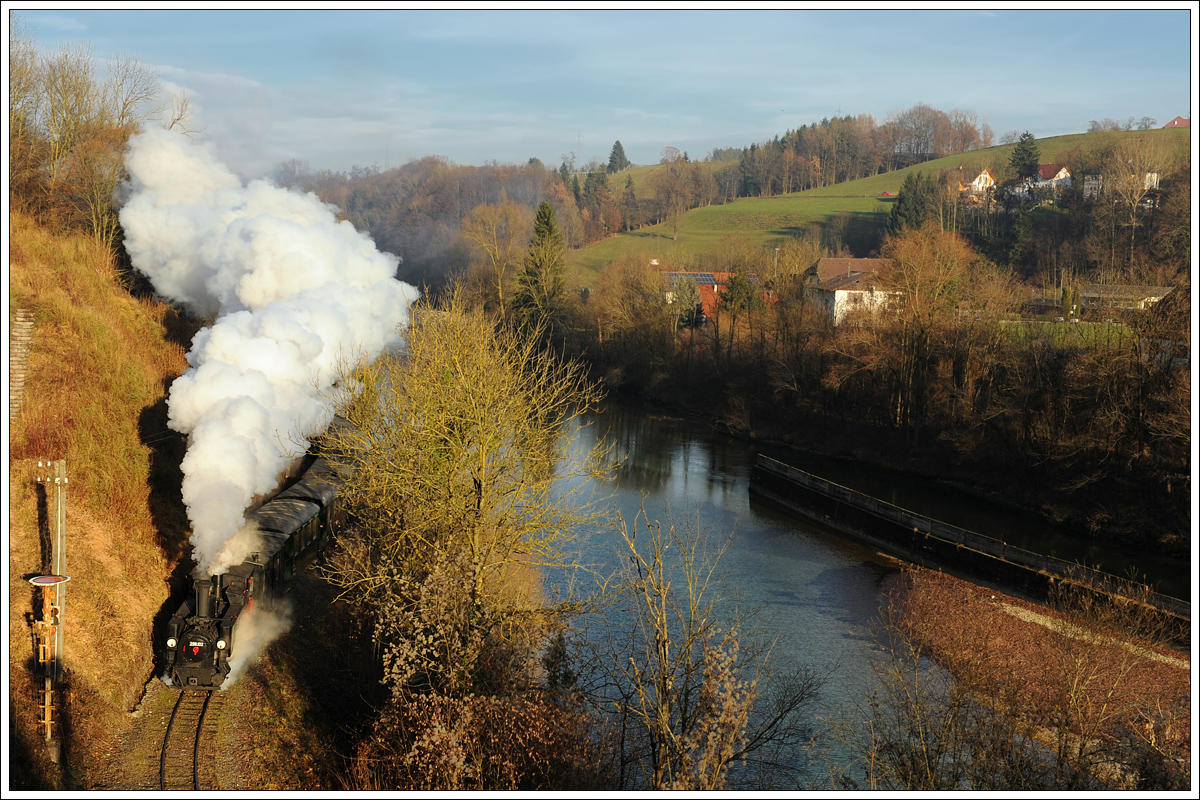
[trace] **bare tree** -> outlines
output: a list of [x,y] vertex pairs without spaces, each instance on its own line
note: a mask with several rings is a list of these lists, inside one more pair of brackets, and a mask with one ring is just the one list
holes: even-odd
[[897,313],[879,324],[897,326],[893,336],[895,364],[898,374],[895,402],[895,424],[909,430],[914,445],[918,443],[928,407],[931,363],[935,330],[949,321],[950,313],[960,299],[961,281],[978,257],[966,242],[955,233],[941,231],[936,222],[930,221],[920,228],[906,230],[903,235],[888,238],[882,254],[893,261],[893,269],[884,282],[884,287],[893,293],[891,302]]
[[9,53],[9,127],[10,143],[17,139],[27,139],[32,133],[38,121],[42,100],[40,66],[37,48],[27,23],[14,13],[10,30]]
[[193,134],[201,132],[188,127],[193,117],[193,111],[188,97],[182,91],[172,94],[168,106],[163,109],[164,119],[162,127],[167,130],[175,131],[189,138],[194,138]]
[[1121,137],[1109,155],[1103,167],[1104,187],[1123,202],[1129,217],[1130,234],[1129,243],[1129,266],[1133,264],[1135,238],[1143,203],[1148,195],[1157,188],[1160,180],[1175,164],[1174,152],[1152,134],[1142,134]]
[[119,226],[113,206],[115,193],[124,175],[123,156],[128,138],[144,121],[159,111],[151,106],[160,89],[156,72],[135,58],[117,55],[103,63],[103,77],[90,45],[65,46],[49,54],[40,54],[26,38],[17,37],[10,59],[10,87],[14,92],[14,102],[10,107],[10,126],[18,141],[35,146],[50,203],[68,207],[74,219],[86,225],[98,239],[111,244]]
[[624,561],[620,607],[631,627],[598,646],[606,682],[599,699],[614,712],[615,778],[620,788],[715,790],[735,785],[755,785],[762,779],[786,783],[799,778],[799,748],[809,732],[798,721],[797,711],[814,697],[822,680],[813,670],[802,668],[789,678],[778,678],[770,692],[769,651],[750,631],[751,618],[738,612],[720,590],[719,562],[729,542],[715,545],[694,521],[681,525],[651,522],[642,510],[631,527],[621,520]]
[[[302,180],[309,171],[309,166],[306,161],[299,159],[290,159],[279,164],[275,171],[275,180],[281,187],[290,188],[301,185]],[[176,124],[174,118],[170,124]]]
[[471,211],[461,228],[461,234],[473,243],[491,271],[491,287],[495,292],[500,317],[504,319],[507,315],[505,295],[512,282],[515,266],[524,256],[532,230],[533,214],[531,210],[510,200],[501,203],[478,206]]
[[39,128],[43,100],[42,83],[42,66],[37,48],[27,23],[15,12],[11,17],[9,48],[9,165],[10,197],[13,204],[29,202],[30,197],[42,194],[35,187],[42,177],[38,166],[43,156],[45,142]]
[[[691,188],[688,178],[690,165],[682,160],[677,149],[669,147],[664,149],[664,159],[661,166],[651,174],[650,180],[655,192],[655,198],[671,223],[673,230],[673,241],[678,239],[679,219],[692,203]],[[667,160],[669,150],[674,151],[674,158]]]
[[100,126],[103,102],[101,86],[95,75],[94,54],[90,46],[81,45],[62,48],[44,60],[42,89],[45,99],[41,121],[48,146],[47,170],[50,186],[57,186],[68,165],[69,155],[85,137]]

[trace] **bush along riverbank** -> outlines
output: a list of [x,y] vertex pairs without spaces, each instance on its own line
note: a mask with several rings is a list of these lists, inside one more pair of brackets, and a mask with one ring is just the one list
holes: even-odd
[[[1163,645],[1172,632],[1138,606],[1108,603],[1061,583],[1045,608],[939,573],[914,568],[889,579],[882,637],[885,655],[879,665],[877,689],[863,709],[865,720],[847,716],[833,723],[833,734],[861,758],[842,777],[843,785],[870,789],[1187,789],[1191,783],[1189,656]],[[936,725],[915,725],[916,720],[938,720]],[[930,670],[926,659],[932,659],[941,669]]]

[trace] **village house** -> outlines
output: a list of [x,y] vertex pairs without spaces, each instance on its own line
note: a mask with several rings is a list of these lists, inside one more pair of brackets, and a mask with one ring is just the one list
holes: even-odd
[[[1083,177],[1083,198],[1086,200],[1098,197],[1104,190],[1102,175],[1086,174]],[[1144,189],[1149,192],[1155,192],[1159,189],[1160,181],[1159,172],[1149,172],[1144,175]]]
[[[691,279],[696,285],[700,295],[702,311],[705,317],[713,316],[720,301],[720,296],[734,272],[697,272],[676,270],[676,271],[661,271],[664,287],[664,299],[668,305],[674,304],[676,296],[676,282],[685,278]],[[773,304],[777,299],[773,291],[763,290],[762,298],[765,303]],[[750,273],[749,280],[756,286],[761,286],[757,274]]]
[[1177,116],[1162,127],[1167,128],[1190,128],[1190,119],[1182,116]]
[[997,193],[1002,196],[1006,195],[1011,198],[1023,201],[1039,194],[1043,190],[1049,190],[1051,197],[1051,201],[1072,185],[1072,174],[1067,166],[1059,164],[1045,164],[1039,166],[1037,172],[1029,179],[1010,179],[999,185]]
[[960,181],[958,185],[959,192],[975,202],[979,202],[979,198],[988,194],[995,186],[997,182],[994,175],[989,169],[984,168],[975,178],[968,182]]
[[1031,186],[1035,191],[1044,188],[1050,188],[1055,195],[1071,187],[1072,177],[1070,170],[1064,165],[1056,164],[1039,165],[1037,173],[1032,178]]
[[833,325],[838,325],[851,313],[860,310],[874,311],[886,307],[890,293],[882,288],[882,283],[891,271],[893,262],[889,259],[823,258],[805,273],[805,280],[818,304],[822,307]]

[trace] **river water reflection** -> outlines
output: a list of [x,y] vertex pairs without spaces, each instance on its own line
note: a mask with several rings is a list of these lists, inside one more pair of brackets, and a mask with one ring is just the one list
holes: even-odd
[[[590,448],[601,436],[610,441],[621,464],[604,492],[609,492],[625,519],[631,522],[643,506],[650,520],[697,520],[715,540],[732,534],[730,545],[721,563],[721,593],[736,598],[743,608],[759,608],[761,626],[779,634],[772,661],[781,668],[802,663],[830,673],[825,689],[810,710],[813,723],[837,713],[850,698],[863,698],[872,683],[871,657],[878,652],[873,631],[881,599],[881,581],[896,569],[871,552],[750,501],[747,488],[756,450],[748,443],[719,435],[688,421],[655,414],[635,405],[610,402],[579,431],[578,448]],[[603,575],[616,568],[623,543],[617,533],[600,530],[584,544],[585,556]]]
[[[1006,517],[1008,511],[989,510],[971,497],[954,498],[927,483],[830,460],[800,458],[715,433],[705,425],[666,415],[630,400],[610,400],[579,429],[576,448],[590,448],[602,437],[610,443],[620,466],[600,491],[608,493],[626,520],[632,521],[642,507],[651,520],[694,519],[720,539],[731,534],[731,544],[722,562],[722,591],[739,596],[742,607],[761,608],[761,621],[780,636],[774,654],[776,664],[808,664],[832,676],[811,712],[813,723],[847,709],[847,704],[864,699],[873,683],[872,663],[880,651],[875,638],[884,578],[896,572],[895,562],[749,500],[749,473],[760,450],[849,486],[934,517],[1016,543],[1021,532],[1044,543],[1057,532],[1036,520]],[[623,542],[612,530],[598,530],[583,543],[585,558],[603,575],[615,570]],[[1187,575],[1184,569],[1182,589],[1187,597]],[[1055,538],[1054,547],[1065,548],[1069,545]]]

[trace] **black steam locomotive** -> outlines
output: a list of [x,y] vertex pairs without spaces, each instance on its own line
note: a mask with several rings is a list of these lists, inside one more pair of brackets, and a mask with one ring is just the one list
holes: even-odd
[[[324,455],[316,457],[300,479],[246,516],[247,523],[257,527],[261,546],[238,565],[219,575],[192,574],[192,591],[168,622],[165,649],[166,674],[174,687],[212,690],[221,688],[230,671],[230,660],[236,652],[239,620],[247,620],[256,608],[270,610],[285,591],[287,583],[307,567],[345,524],[345,514],[337,496],[345,476],[335,461]],[[338,417],[334,426],[350,424]]]

